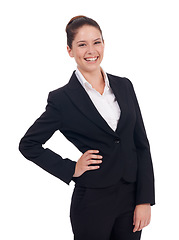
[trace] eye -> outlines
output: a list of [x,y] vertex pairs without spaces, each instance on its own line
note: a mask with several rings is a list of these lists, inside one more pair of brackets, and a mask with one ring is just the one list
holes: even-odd
[[100,44],[102,42],[100,41],[96,41],[95,44]]
[[78,45],[79,47],[83,47],[87,45],[84,43]]

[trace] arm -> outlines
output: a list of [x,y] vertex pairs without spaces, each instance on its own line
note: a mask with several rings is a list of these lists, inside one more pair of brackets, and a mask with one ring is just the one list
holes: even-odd
[[130,85],[130,89],[133,100],[135,106],[136,116],[136,121],[134,131],[134,140],[137,151],[138,162],[137,183],[136,201],[136,205],[150,203],[150,205],[155,205],[154,179],[153,166],[152,162],[149,143],[147,137],[142,117],[140,109],[134,89],[131,82],[129,81]]
[[138,163],[137,182],[136,199],[136,206],[134,212],[133,223],[134,227],[133,232],[139,231],[141,230],[149,224],[151,219],[151,205],[155,204],[154,178],[153,167],[151,156],[149,143],[147,137],[143,121],[140,109],[134,89],[132,84],[129,80],[131,94],[134,102],[136,114],[136,122],[134,130],[134,140],[136,147],[137,151]]
[[21,140],[19,145],[19,149],[23,156],[29,160],[30,160],[48,172],[57,177],[66,183],[69,184],[72,178],[75,171],[75,167],[76,163],[68,158],[64,159],[59,155],[49,149],[44,149],[42,145],[52,136],[55,131],[60,129],[62,123],[60,110],[56,108],[53,98],[52,94],[49,94],[48,103],[46,107],[46,111],[42,114],[28,130],[24,136]]

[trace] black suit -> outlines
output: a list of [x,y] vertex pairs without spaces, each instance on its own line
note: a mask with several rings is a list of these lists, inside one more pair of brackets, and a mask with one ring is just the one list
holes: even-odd
[[[112,130],[96,109],[88,95],[77,79],[74,72],[68,84],[50,93],[48,99],[48,104],[45,111],[30,128],[22,139],[19,147],[22,154],[28,159],[32,161],[50,173],[59,178],[68,184],[73,179],[78,186],[83,186],[89,188],[105,188],[116,184],[122,178],[128,182],[137,182],[136,199],[136,204],[149,203],[152,205],[155,203],[154,194],[154,179],[152,163],[149,145],[137,100],[131,83],[128,79],[118,77],[108,74],[109,82],[115,96],[121,109],[121,114],[116,131]],[[73,178],[76,162],[72,161],[68,158],[64,159],[60,156],[49,149],[44,149],[42,146],[53,134],[57,129],[83,153],[90,149],[97,149],[101,152],[98,153],[104,157],[100,169],[88,171],[78,178]]]

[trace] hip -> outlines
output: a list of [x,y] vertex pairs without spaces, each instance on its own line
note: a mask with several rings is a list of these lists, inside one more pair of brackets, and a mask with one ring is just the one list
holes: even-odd
[[103,211],[107,211],[110,213],[117,210],[121,211],[127,207],[131,206],[131,211],[135,206],[136,184],[135,182],[131,183],[127,182],[122,179],[118,182],[118,183],[109,187],[103,188],[89,188],[81,186],[76,184],[74,188],[71,200],[70,213],[71,214],[79,214],[83,213],[83,215],[86,211],[86,214],[94,209],[97,209]]

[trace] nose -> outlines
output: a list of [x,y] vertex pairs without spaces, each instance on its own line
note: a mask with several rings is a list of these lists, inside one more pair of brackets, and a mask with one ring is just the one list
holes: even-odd
[[93,45],[88,45],[87,53],[91,55],[95,53],[95,46]]

